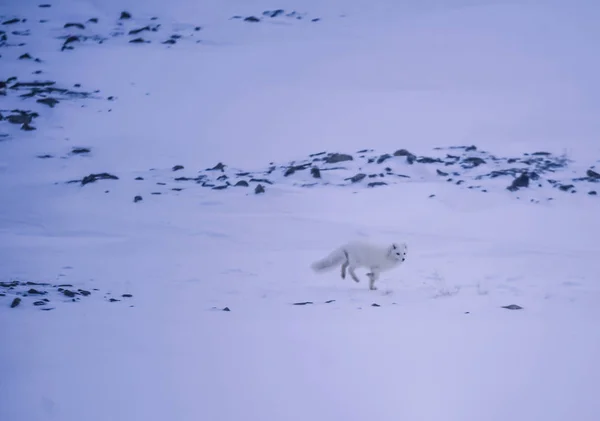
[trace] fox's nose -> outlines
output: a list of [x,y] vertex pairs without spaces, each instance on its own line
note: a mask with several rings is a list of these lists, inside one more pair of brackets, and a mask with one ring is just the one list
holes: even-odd
[[402,262],[406,261],[405,260],[405,258],[402,258]]

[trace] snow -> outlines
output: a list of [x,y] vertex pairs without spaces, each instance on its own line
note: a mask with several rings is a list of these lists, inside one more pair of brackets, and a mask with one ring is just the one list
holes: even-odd
[[[37,307],[29,295],[15,309],[9,306],[21,288],[0,290],[0,421],[209,420],[532,420],[599,419],[600,354],[598,260],[600,198],[586,194],[600,185],[591,181],[573,181],[600,163],[598,112],[597,6],[594,2],[510,1],[305,2],[291,1],[60,1],[45,9],[28,0],[0,4],[0,21],[26,17],[28,21],[0,27],[26,46],[0,48],[1,81],[16,75],[19,81],[48,80],[59,86],[94,93],[94,98],[62,100],[54,109],[9,90],[0,99],[0,112],[5,116],[14,108],[39,112],[30,132],[0,120],[0,225],[0,280],[70,285],[92,293],[73,302],[51,286],[32,286],[47,291],[48,304]],[[407,262],[381,275],[377,291],[369,291],[365,271],[357,271],[362,283],[341,279],[337,273],[313,274],[309,265],[351,238],[408,242]],[[564,167],[541,175],[543,183],[513,192],[506,190],[512,178],[476,179],[493,170],[509,168],[506,159],[540,151],[570,159]],[[378,165],[364,160],[404,148],[420,156],[444,158],[457,145],[475,145],[487,164],[471,169],[433,164],[410,164],[397,155]],[[263,194],[254,194],[255,185],[214,190],[193,181],[175,181],[174,177],[235,177],[243,171],[271,180]],[[67,21],[87,24],[82,33],[107,37],[103,45],[90,40],[60,52]],[[307,169],[286,177],[282,170],[292,161],[346,169],[326,171],[316,186]],[[346,180],[358,172],[379,173],[389,166],[388,185],[371,188]],[[300,12],[304,19],[281,17],[250,23],[235,19],[281,8]],[[354,160],[328,166],[307,156],[322,151],[353,154]],[[151,44],[129,44],[130,36],[109,36],[160,22],[160,31],[140,33]],[[84,185],[66,182],[104,171],[119,177]],[[436,169],[460,170],[464,187],[436,174]],[[576,193],[564,192],[545,181],[575,184]],[[160,44],[174,32],[183,36],[172,46]],[[134,19],[116,23],[122,10],[131,12]],[[91,148],[89,154],[71,155],[74,147]],[[224,171],[206,171],[220,161],[226,164]],[[26,52],[43,61],[16,60]],[[10,32],[30,29],[31,36],[13,36]],[[522,310],[502,308],[514,303]]]

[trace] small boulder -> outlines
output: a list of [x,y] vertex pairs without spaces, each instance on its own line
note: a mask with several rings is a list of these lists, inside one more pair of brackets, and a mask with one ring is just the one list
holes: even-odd
[[514,179],[510,186],[506,188],[510,191],[516,191],[520,188],[525,188],[529,186],[530,178],[526,172],[525,172],[521,174],[521,175]]
[[329,155],[324,159],[326,163],[330,164],[342,162],[349,161],[353,160],[353,157],[351,155],[339,153],[333,153]]
[[265,193],[265,187],[260,184],[258,184],[255,189],[255,194],[258,194]]

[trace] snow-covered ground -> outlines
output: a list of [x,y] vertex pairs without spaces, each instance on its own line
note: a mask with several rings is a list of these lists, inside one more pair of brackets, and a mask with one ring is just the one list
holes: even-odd
[[[600,328],[600,196],[600,107],[598,6],[593,2],[523,1],[215,1],[66,0],[41,7],[42,1],[1,2],[0,8],[0,421],[269,420],[567,420],[600,420]],[[381,242],[406,241],[410,248],[406,264],[382,274],[377,291],[369,291],[365,271],[358,271],[362,283],[342,280],[337,272],[314,274],[309,265],[347,240],[358,238]]]

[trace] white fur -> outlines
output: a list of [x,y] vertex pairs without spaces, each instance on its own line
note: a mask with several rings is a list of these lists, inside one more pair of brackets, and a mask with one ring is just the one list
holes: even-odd
[[355,273],[355,269],[365,267],[371,271],[367,275],[370,281],[369,286],[370,290],[376,290],[374,284],[382,271],[390,270],[405,261],[407,253],[407,243],[393,243],[386,245],[376,245],[360,241],[352,241],[336,249],[327,256],[311,265],[312,269],[317,272],[322,272],[327,271],[341,264],[341,277],[345,279],[347,269],[354,281],[361,282]]

